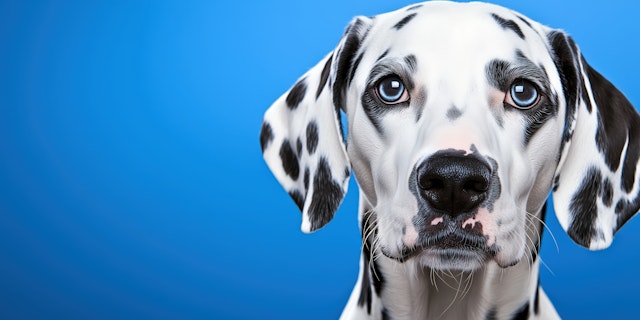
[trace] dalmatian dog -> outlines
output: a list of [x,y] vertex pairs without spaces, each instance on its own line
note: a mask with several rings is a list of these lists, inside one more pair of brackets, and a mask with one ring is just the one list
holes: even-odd
[[504,7],[482,3],[463,3],[430,1],[371,17],[354,17],[335,49],[303,76],[266,111],[260,134],[261,147],[268,166],[302,212],[302,231],[311,233],[329,223],[344,197],[352,170],[360,188],[359,221],[363,240],[359,277],[341,318],[348,319],[556,319],[559,315],[539,285],[539,250],[547,199],[551,194],[558,221],[576,243],[592,250],[608,248],[616,232],[640,209],[640,191],[638,163],[640,155],[640,118],[625,96],[588,64],[577,45],[565,32],[544,26]]

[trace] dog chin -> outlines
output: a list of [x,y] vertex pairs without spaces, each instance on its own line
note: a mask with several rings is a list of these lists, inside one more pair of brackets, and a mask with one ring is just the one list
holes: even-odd
[[404,251],[403,253],[398,255],[392,254],[385,250],[381,252],[387,257],[403,263],[415,263],[421,267],[437,270],[468,271],[474,271],[479,269],[492,259],[492,253],[479,249],[445,248],[425,248],[421,250]]
[[413,258],[423,267],[427,267],[436,270],[474,271],[482,267],[490,258],[488,253],[476,250],[450,248],[446,249],[426,249],[418,254]]

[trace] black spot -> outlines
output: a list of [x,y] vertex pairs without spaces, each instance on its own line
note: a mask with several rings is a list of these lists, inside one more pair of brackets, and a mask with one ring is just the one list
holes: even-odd
[[299,175],[299,166],[298,159],[291,146],[289,140],[285,139],[282,144],[279,154],[281,158],[283,167],[286,174],[290,176],[294,181],[298,179]]
[[392,319],[390,317],[387,309],[383,307],[381,313],[381,320],[388,320]]
[[460,117],[462,114],[462,113],[457,107],[453,106],[447,111],[446,115],[449,121],[453,121]]
[[270,143],[273,141],[274,137],[272,129],[269,123],[267,122],[263,122],[260,134],[260,140],[261,148],[263,153]]
[[330,73],[333,56],[330,56],[325,64],[321,73],[321,75],[318,87],[316,94],[316,98],[317,100],[325,86],[328,79]]
[[309,187],[310,171],[308,167],[306,169],[305,167],[304,177],[303,175],[303,180],[305,191],[308,191]]
[[527,26],[535,31],[532,26],[530,22],[528,21],[524,17],[517,15],[518,18],[527,25]]
[[345,172],[344,170],[345,178],[346,180],[349,176],[350,178],[350,169],[347,165],[347,167],[345,167]]
[[346,91],[348,78],[351,73],[357,53],[360,47],[365,35],[368,31],[369,26],[362,19],[357,19],[346,29],[344,43],[336,59],[337,64],[336,75],[333,85],[333,99],[335,108],[345,110],[344,97]]
[[361,308],[366,306],[369,316],[371,313],[371,307],[373,296],[371,278],[371,271],[369,263],[373,254],[371,242],[374,240],[365,235],[366,230],[373,230],[374,234],[371,236],[376,237],[377,231],[373,225],[375,222],[375,217],[371,217],[375,214],[368,208],[363,208],[362,216],[363,216],[361,228],[363,243],[362,250],[363,270],[363,276],[360,289],[361,289],[360,295],[358,300],[358,304]]
[[296,141],[296,150],[298,158],[301,156],[303,147],[302,142],[299,136]]
[[287,106],[292,110],[296,109],[300,103],[303,99],[306,93],[307,86],[304,77],[294,85],[287,96],[286,99]]
[[596,133],[596,143],[599,150],[603,153],[605,160],[611,171],[615,172],[620,164],[620,160],[623,149],[628,138],[628,145],[624,159],[621,176],[621,186],[625,192],[629,193],[633,188],[635,180],[636,166],[640,157],[640,118],[634,108],[622,93],[590,66],[586,65],[592,91],[598,110],[599,124]]
[[333,99],[336,117],[340,127],[340,131],[343,141],[346,141],[343,126],[341,119],[340,110],[346,110],[345,99],[346,90],[348,86],[347,82],[355,60],[355,56],[367,34],[370,26],[361,19],[357,19],[351,23],[345,32],[345,41],[336,58],[335,80],[332,85]]
[[554,177],[553,184],[553,192],[556,192],[559,187],[559,181],[560,177],[561,176],[557,175]]
[[404,58],[405,63],[407,67],[410,72],[415,72],[417,65],[417,60],[415,56],[416,55],[410,54]]
[[415,10],[423,6],[423,4],[415,4],[417,5],[413,5],[407,8],[406,10],[409,11]]
[[411,13],[405,17],[393,26],[394,29],[399,30],[403,27],[414,18],[418,14],[416,13]]
[[291,190],[289,193],[290,196],[294,201],[300,210],[301,211],[303,211],[305,198],[303,194],[297,190]]
[[637,194],[633,200],[629,201],[630,200],[620,199],[616,204],[615,211],[617,215],[617,226],[615,232],[619,229],[631,218],[637,213],[640,207],[640,194]]
[[525,39],[525,35],[524,34],[516,22],[512,20],[509,20],[505,19],[494,13],[491,14],[493,18],[502,28],[511,30],[512,31],[516,33],[520,38],[524,40]]
[[534,247],[531,249],[530,260],[531,263],[535,262],[538,257],[538,255],[540,251],[544,228],[543,222],[545,221],[547,210],[547,203],[545,203],[542,208],[540,212],[540,218],[537,224],[538,236],[535,243]]
[[602,185],[601,193],[601,197],[604,205],[608,207],[611,207],[613,199],[613,187],[611,181],[607,178],[605,178]]
[[363,57],[363,53],[360,53],[356,59],[354,60],[352,68],[351,67],[349,78],[347,84],[348,85],[352,82],[355,76],[355,73]]
[[306,130],[307,150],[310,155],[314,154],[318,145],[319,138],[318,135],[318,129],[317,125],[315,121],[311,121],[307,126]]
[[577,64],[577,49],[572,39],[562,32],[557,31],[553,31],[548,34],[549,41],[553,49],[554,57],[554,63],[559,74],[562,86],[563,94],[566,103],[565,120],[563,132],[563,140],[561,141],[560,152],[564,149],[564,145],[571,139],[573,132],[571,128],[575,120],[577,105],[577,98],[580,93],[579,76],[579,70]]
[[366,306],[367,314],[371,315],[372,295],[372,290],[370,280],[369,259],[363,248],[363,272],[361,285],[360,290],[360,295],[358,299],[358,306],[362,307]]
[[485,317],[486,320],[497,320],[497,307],[495,306],[491,308],[490,308]]
[[311,231],[317,230],[328,223],[333,217],[343,198],[344,194],[340,185],[333,179],[327,159],[321,157],[319,161],[313,181],[313,190],[314,190],[308,212],[311,224]]
[[511,319],[514,320],[525,320],[529,319],[530,311],[530,306],[528,302],[527,302],[517,311]]
[[389,49],[387,49],[384,53],[380,55],[376,61],[376,62],[379,61],[388,55],[389,51]]
[[573,219],[567,231],[570,236],[579,244],[588,247],[591,241],[596,234],[595,225],[595,221],[597,217],[598,211],[596,200],[599,193],[602,181],[601,171],[594,167],[588,169],[580,186],[570,201],[569,210]]

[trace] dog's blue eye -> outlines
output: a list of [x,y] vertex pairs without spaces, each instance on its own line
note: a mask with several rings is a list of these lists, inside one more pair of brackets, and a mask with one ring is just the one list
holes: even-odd
[[510,94],[507,98],[507,103],[517,108],[523,109],[527,109],[533,107],[539,100],[540,96],[537,89],[535,85],[526,80],[520,79],[514,82],[511,86],[510,90]]
[[380,81],[376,89],[377,94],[382,101],[387,104],[397,104],[408,100],[408,94],[405,89],[403,82],[396,76],[390,76]]

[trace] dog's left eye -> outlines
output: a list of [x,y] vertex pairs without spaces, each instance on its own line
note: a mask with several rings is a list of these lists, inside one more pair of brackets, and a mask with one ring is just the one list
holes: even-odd
[[376,93],[381,100],[386,104],[396,104],[407,101],[409,97],[404,84],[397,76],[390,76],[381,80],[378,84],[376,88]]
[[527,80],[522,79],[518,79],[511,85],[509,94],[506,95],[505,100],[506,103],[514,107],[521,109],[528,109],[532,107],[538,103],[540,99],[540,95],[537,88],[534,84]]

